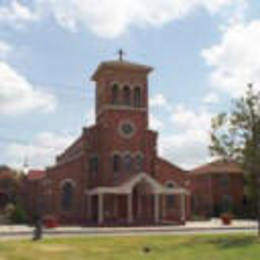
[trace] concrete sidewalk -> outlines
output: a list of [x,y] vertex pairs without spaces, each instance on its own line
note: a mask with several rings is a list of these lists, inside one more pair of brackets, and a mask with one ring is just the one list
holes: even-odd
[[[59,227],[51,229],[45,229],[48,233],[57,232],[80,232],[92,233],[97,232],[120,232],[122,231],[127,232],[136,231],[136,232],[144,230],[151,231],[166,231],[170,230],[174,231],[183,230],[193,230],[216,229],[253,229],[257,228],[257,222],[250,220],[233,220],[232,224],[228,226],[222,225],[221,220],[219,219],[213,219],[209,221],[191,221],[187,222],[185,226],[175,226],[171,225],[163,226],[156,226],[134,227],[75,227]],[[7,233],[30,233],[33,231],[33,227],[22,225],[4,225],[0,227],[0,235]]]
[[[188,222],[183,226],[174,226],[170,225],[166,226],[132,227],[59,227],[52,229],[44,229],[44,234],[49,236],[66,235],[64,236],[75,235],[137,235],[141,234],[145,235],[154,234],[169,234],[202,233],[230,232],[249,231],[256,231],[257,227],[257,222],[249,220],[233,220],[232,225],[226,226],[222,225],[220,219],[213,219],[210,221],[200,221]],[[33,227],[25,226],[11,226],[5,225],[7,226],[0,226],[0,237],[4,238],[5,237],[11,238],[22,237],[28,237],[32,236]]]

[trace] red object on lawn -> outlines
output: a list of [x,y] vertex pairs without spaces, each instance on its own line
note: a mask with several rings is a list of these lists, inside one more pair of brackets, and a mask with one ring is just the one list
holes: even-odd
[[223,214],[221,216],[222,223],[225,225],[229,225],[233,222],[232,221],[233,216],[231,214],[227,213]]
[[49,216],[51,217],[46,217],[44,220],[44,226],[47,228],[54,228],[59,226],[58,221],[55,217],[53,217]]

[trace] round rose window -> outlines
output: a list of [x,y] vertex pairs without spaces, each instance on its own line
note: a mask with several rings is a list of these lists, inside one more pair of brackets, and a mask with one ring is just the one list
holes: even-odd
[[123,136],[127,137],[131,137],[134,133],[135,132],[135,128],[133,124],[129,122],[124,122],[126,123],[122,123],[120,126],[120,132]]

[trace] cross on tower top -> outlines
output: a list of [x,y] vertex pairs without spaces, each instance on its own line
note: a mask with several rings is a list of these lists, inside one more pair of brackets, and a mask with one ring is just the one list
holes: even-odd
[[124,49],[119,49],[118,53],[119,57],[119,61],[123,61],[123,57],[126,53],[122,50]]

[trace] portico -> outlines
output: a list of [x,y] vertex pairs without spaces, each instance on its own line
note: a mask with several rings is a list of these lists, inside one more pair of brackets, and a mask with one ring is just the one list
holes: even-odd
[[[108,206],[109,209],[114,209],[113,217],[118,218],[122,215],[122,211],[124,211],[123,215],[125,218],[125,223],[130,225],[134,223],[142,221],[146,222],[161,223],[165,215],[166,209],[167,211],[165,200],[168,195],[177,195],[180,200],[178,212],[181,214],[180,219],[184,222],[186,213],[186,196],[190,194],[186,189],[179,187],[169,188],[162,185],[146,173],[141,173],[134,176],[119,186],[107,187],[98,187],[88,191],[86,191],[87,200],[87,214],[89,219],[92,219],[95,214],[97,223],[97,224],[102,225],[106,222],[105,206]],[[96,215],[93,211],[93,199],[94,195],[97,199]],[[105,200],[106,196],[111,197],[109,205],[105,205]],[[125,202],[125,207],[120,207],[120,200],[123,198]]]

